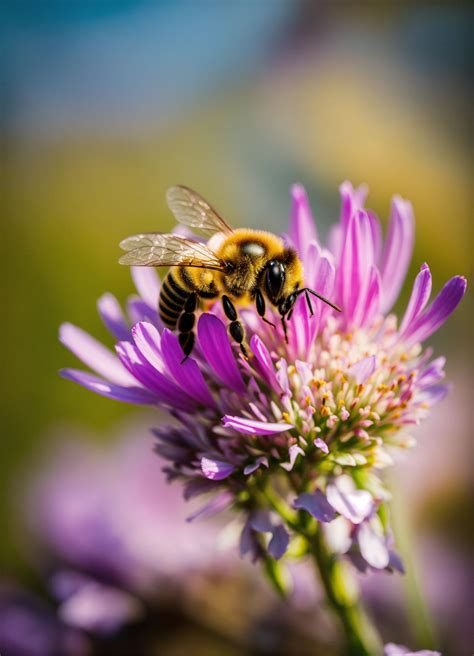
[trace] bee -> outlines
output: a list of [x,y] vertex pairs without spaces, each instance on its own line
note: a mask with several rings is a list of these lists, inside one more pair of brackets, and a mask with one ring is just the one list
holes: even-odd
[[287,342],[287,322],[291,317],[297,297],[304,294],[309,310],[313,314],[310,293],[339,312],[339,307],[312,289],[303,286],[303,266],[295,250],[286,246],[279,237],[269,232],[244,228],[234,230],[219,213],[196,192],[184,186],[173,186],[166,192],[167,204],[179,223],[207,236],[210,240],[205,244],[176,234],[142,233],[124,239],[119,246],[127,252],[118,260],[121,264],[134,266],[171,267],[162,283],[159,299],[159,314],[162,321],[168,328],[178,331],[179,341],[186,359],[191,353],[194,345],[195,312],[200,302],[220,297],[225,315],[229,322],[229,333],[246,358],[245,332],[233,302],[253,302],[262,321],[276,327],[266,316],[266,300],[278,310]]

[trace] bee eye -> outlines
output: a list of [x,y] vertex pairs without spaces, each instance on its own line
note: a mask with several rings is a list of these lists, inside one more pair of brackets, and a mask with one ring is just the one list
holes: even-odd
[[285,272],[283,264],[277,261],[272,261],[267,265],[266,279],[265,281],[267,294],[270,300],[274,302],[278,300],[282,291],[285,279]]

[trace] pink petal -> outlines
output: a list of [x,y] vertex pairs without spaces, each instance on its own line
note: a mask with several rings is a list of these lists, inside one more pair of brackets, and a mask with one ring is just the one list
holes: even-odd
[[432,279],[430,269],[425,262],[421,267],[419,272],[415,280],[409,302],[404,316],[400,326],[399,332],[401,335],[408,331],[425,307],[430,297],[432,285]]
[[121,307],[116,298],[111,293],[107,293],[100,297],[97,303],[99,313],[103,322],[109,331],[119,340],[125,340],[130,339],[130,328],[126,320]]
[[94,371],[103,376],[108,380],[118,385],[136,385],[137,382],[135,378],[129,374],[120,361],[112,352],[90,335],[81,329],[69,323],[63,323],[60,328],[59,338],[61,342],[85,364]]
[[364,384],[369,377],[373,374],[376,368],[376,356],[369,356],[354,364],[348,369],[348,373],[354,378],[357,384]]
[[392,201],[388,232],[382,259],[381,271],[383,291],[382,305],[381,309],[384,314],[390,310],[397,298],[406,275],[413,251],[414,237],[414,218],[411,203],[396,195]]
[[176,409],[191,412],[195,411],[196,407],[196,402],[183,390],[179,387],[171,380],[153,367],[142,355],[138,348],[134,345],[128,342],[119,342],[116,346],[116,351],[124,365],[142,385],[154,392],[162,403]]
[[207,457],[203,457],[201,460],[201,469],[205,477],[212,480],[222,480],[230,476],[235,470],[234,466],[227,462]]
[[263,422],[236,416],[225,415],[222,419],[224,427],[231,428],[243,433],[253,435],[271,435],[276,434],[290,430],[295,427],[291,424]]
[[239,369],[237,365],[236,358],[232,350],[226,328],[222,321],[215,316],[209,313],[205,313],[201,315],[198,324],[198,335],[201,349],[209,364],[223,383],[235,391],[241,393],[247,392]]
[[307,251],[310,243],[314,241],[317,242],[317,233],[316,228],[305,189],[302,185],[296,184],[291,187],[292,205],[290,219],[290,237],[304,264],[306,259]]
[[277,379],[275,367],[268,349],[258,335],[254,334],[250,341],[250,347],[255,356],[255,361],[254,365],[270,387],[278,394],[281,393],[282,389]]
[[455,276],[447,282],[443,288],[421,316],[418,317],[406,331],[405,338],[409,345],[426,340],[431,335],[443,324],[456,308],[462,299],[466,289],[467,283],[465,278],[461,276]]
[[180,387],[197,401],[206,407],[210,407],[215,408],[215,402],[210,393],[208,386],[198,365],[192,358],[188,358],[183,362],[184,354],[176,336],[167,329],[165,329],[161,337],[161,351],[165,362],[166,368]]
[[359,527],[357,533],[357,539],[362,556],[369,565],[377,569],[383,569],[387,567],[389,563],[390,557],[382,527],[377,519],[367,522],[363,522]]
[[295,462],[298,455],[304,456],[305,454],[304,450],[300,447],[295,444],[289,447],[289,462],[281,463],[281,467],[288,471],[292,470]]
[[106,397],[124,402],[135,404],[154,405],[159,401],[155,395],[150,391],[138,386],[138,384],[129,387],[116,385],[86,372],[72,369],[64,369],[60,371],[60,375],[65,378],[73,381],[88,389]]
[[160,283],[159,278],[154,268],[150,267],[131,267],[131,275],[137,290],[142,299],[154,310],[156,310],[158,306],[158,301],[160,290]]
[[343,475],[335,479],[335,481],[327,486],[326,493],[327,498],[332,507],[343,516],[350,520],[354,524],[360,524],[364,519],[370,515],[374,507],[374,500],[368,491],[356,488],[354,482],[349,476]]
[[161,352],[161,336],[156,328],[153,324],[146,322],[139,322],[132,327],[132,334],[135,344],[145,359],[158,371],[163,372],[164,370],[164,364]]

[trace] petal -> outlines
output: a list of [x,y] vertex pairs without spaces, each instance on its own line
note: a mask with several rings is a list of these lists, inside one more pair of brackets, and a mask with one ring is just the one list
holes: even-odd
[[201,468],[205,477],[212,480],[222,480],[230,476],[235,471],[235,467],[231,463],[208,457],[203,457],[201,460]]
[[161,321],[158,316],[158,312],[139,297],[130,297],[127,302],[127,312],[132,325],[142,321],[147,321],[158,327],[162,327]]
[[379,519],[375,518],[369,522],[363,522],[359,527],[357,533],[357,539],[361,553],[365,561],[371,566],[377,569],[385,569],[389,563],[390,557],[381,523]]
[[198,324],[198,334],[202,352],[210,365],[222,382],[235,391],[241,393],[245,393],[246,387],[243,380],[230,344],[226,329],[222,321],[215,316],[209,313],[205,313],[201,315]]
[[392,201],[388,232],[382,258],[381,270],[383,293],[381,309],[383,313],[388,312],[396,301],[405,277],[412,256],[414,240],[414,218],[411,203],[396,195]]
[[352,376],[355,380],[357,384],[364,384],[369,377],[373,374],[376,368],[376,356],[369,356],[357,362],[348,369],[348,374]]
[[329,452],[329,448],[325,441],[320,438],[316,438],[314,441],[314,445],[322,451],[323,453],[328,454]]
[[65,601],[59,606],[59,616],[65,623],[87,631],[105,634],[109,634],[118,630],[122,625],[135,620],[144,614],[144,609],[140,601],[129,593],[113,587],[100,583],[95,580],[91,579],[80,587]]
[[161,402],[174,408],[188,412],[195,412],[195,401],[172,381],[151,366],[142,356],[139,350],[132,344],[128,342],[119,342],[116,346],[116,350],[120,358],[124,365],[144,386],[153,391]]
[[167,368],[179,386],[200,403],[205,406],[215,408],[215,402],[210,393],[209,389],[202,373],[196,361],[189,357],[183,362],[184,354],[177,337],[166,328],[161,337],[161,352]]
[[263,422],[236,416],[225,415],[222,419],[223,424],[225,428],[232,428],[239,432],[252,435],[271,435],[280,433],[294,428],[293,424]]
[[447,282],[443,288],[423,314],[416,319],[406,333],[406,339],[408,346],[425,340],[435,332],[447,319],[457,307],[464,295],[467,283],[465,278],[461,276],[455,276]]
[[254,462],[246,466],[243,471],[244,475],[249,475],[255,471],[261,466],[264,466],[268,468],[269,464],[268,462],[268,458],[264,456],[260,456],[262,457],[257,458]]
[[374,252],[374,260],[377,264],[381,256],[382,248],[382,230],[379,219],[376,214],[368,210],[367,209],[367,214],[369,218]]
[[113,353],[103,345],[83,330],[69,323],[63,323],[60,328],[59,338],[61,342],[85,364],[94,371],[117,385],[136,385],[137,381],[131,376]]
[[400,326],[399,332],[401,335],[407,332],[413,323],[424,309],[430,297],[432,285],[432,279],[430,269],[425,262],[421,267],[419,272],[415,280],[409,302],[404,316]]
[[155,395],[149,391],[138,386],[127,387],[114,384],[99,378],[87,372],[71,369],[64,369],[60,371],[60,375],[65,378],[76,382],[84,387],[101,395],[113,399],[134,404],[140,404],[155,405],[158,401]]
[[146,304],[156,311],[158,305],[158,301],[160,290],[160,280],[154,268],[150,267],[131,267],[131,275],[137,290],[139,294]]
[[240,541],[239,549],[241,557],[244,557],[247,553],[251,553],[252,561],[255,562],[261,555],[261,548],[256,536],[255,532],[251,529],[250,521],[247,521],[244,526],[242,530]]
[[304,493],[298,496],[293,505],[297,509],[302,509],[306,511],[319,521],[324,522],[330,522],[336,518],[336,512],[334,509],[329,503],[326,497],[322,491],[318,489],[313,493]]
[[363,327],[370,327],[372,323],[379,313],[381,304],[382,292],[382,285],[380,275],[378,270],[376,267],[372,267],[369,277],[367,292],[364,302],[359,304],[362,311],[361,315],[357,315],[357,323]]
[[375,255],[372,231],[370,219],[365,211],[359,210],[350,218],[342,249],[341,259],[338,270],[336,283],[337,297],[348,326],[352,325],[359,303],[364,303],[370,274],[375,262]]
[[326,491],[327,499],[333,508],[343,516],[350,520],[354,524],[360,524],[364,519],[370,515],[374,507],[374,500],[368,491],[356,488],[352,479],[348,476],[343,475],[335,479],[335,482],[328,485]]
[[419,375],[417,382],[418,386],[422,389],[428,387],[437,383],[445,377],[444,367],[446,362],[446,357],[441,356],[432,361]]
[[292,204],[290,218],[290,237],[304,264],[309,244],[313,241],[317,242],[318,238],[315,224],[306,192],[303,186],[299,184],[294,184],[290,191],[292,199]]
[[164,370],[164,364],[161,352],[161,336],[156,328],[153,324],[146,322],[139,322],[132,327],[132,336],[136,346],[145,359],[158,371],[163,372]]
[[254,365],[270,387],[277,393],[281,393],[282,389],[277,379],[275,367],[268,349],[258,335],[254,334],[250,341],[250,347],[256,358]]
[[289,462],[281,463],[281,467],[288,471],[292,470],[295,462],[298,455],[304,456],[305,454],[304,450],[298,445],[295,444],[289,447]]
[[269,511],[265,510],[259,510],[253,512],[250,518],[250,525],[252,529],[258,532],[272,532],[274,527],[272,523]]
[[97,303],[100,316],[107,329],[119,340],[125,340],[130,339],[130,329],[119,303],[115,297],[111,293],[107,293],[100,297]]
[[271,539],[268,546],[268,550],[271,556],[277,560],[279,560],[285,553],[288,547],[289,541],[289,535],[284,526],[280,524],[276,526],[273,530]]
[[452,389],[452,384],[438,384],[423,390],[420,395],[417,396],[417,400],[420,402],[426,402],[430,407],[442,401]]
[[203,519],[215,515],[229,507],[233,501],[233,497],[231,493],[227,491],[214,497],[202,507],[186,518],[186,522],[191,522],[198,518]]
[[200,477],[196,477],[191,480],[184,485],[184,489],[183,496],[186,501],[195,497],[215,490],[215,487],[211,481],[207,479]]
[[347,228],[351,216],[358,210],[363,208],[368,191],[368,187],[364,185],[354,188],[350,181],[344,181],[339,188],[341,199],[340,223],[344,232]]

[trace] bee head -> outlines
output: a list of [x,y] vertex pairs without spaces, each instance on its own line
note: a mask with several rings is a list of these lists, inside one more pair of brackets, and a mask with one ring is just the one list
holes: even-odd
[[285,284],[286,274],[285,265],[280,261],[275,259],[268,262],[266,269],[264,278],[265,292],[271,302],[275,305],[277,305],[282,293]]
[[295,251],[290,248],[286,248],[280,256],[274,258],[268,262],[266,266],[263,280],[264,290],[268,298],[272,304],[278,305],[288,296],[299,288],[302,284],[303,277],[302,272],[302,265]]

